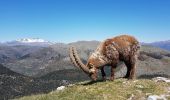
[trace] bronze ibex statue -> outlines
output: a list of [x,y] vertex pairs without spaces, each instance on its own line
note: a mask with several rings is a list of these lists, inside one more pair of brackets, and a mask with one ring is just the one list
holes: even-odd
[[94,53],[92,53],[88,60],[86,65],[83,64],[79,57],[75,48],[76,47],[70,47],[70,58],[74,65],[82,69],[85,73],[89,75],[92,80],[97,80],[97,77],[98,69],[101,69],[101,71],[103,79],[106,79],[106,75],[104,71],[104,66],[111,66],[111,75],[110,80],[114,80],[114,70],[119,62],[119,61],[123,61],[127,67],[127,72],[125,76],[125,78],[134,79],[135,77],[136,65],[138,54],[139,48],[140,50],[140,45],[138,41],[132,36],[126,35],[122,35],[109,39],[104,40],[106,41],[101,42],[97,48]]

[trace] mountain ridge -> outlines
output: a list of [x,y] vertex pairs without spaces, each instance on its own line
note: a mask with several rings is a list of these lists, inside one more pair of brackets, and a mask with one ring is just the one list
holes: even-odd
[[[80,41],[76,42],[67,44],[61,43],[57,43],[46,47],[32,46],[22,46],[24,45],[16,46],[0,46],[0,63],[1,63],[12,70],[22,74],[30,76],[34,76],[46,74],[53,71],[57,70],[70,69],[75,69],[75,68],[70,61],[69,54],[69,47],[71,46],[75,46],[77,49],[81,59],[85,63],[89,56],[97,47],[97,45],[101,42],[95,41]],[[147,45],[149,46],[144,45],[146,46],[142,46],[141,51],[142,56],[140,58],[144,59],[148,57],[154,58],[155,63],[157,63],[156,60],[163,58],[163,56],[169,57],[170,53],[170,51],[165,50],[151,46]],[[163,66],[162,61],[159,65]],[[170,58],[165,58],[168,59]]]
[[12,40],[14,41],[9,41],[1,43],[1,45],[14,46],[22,45],[35,46],[46,46],[44,47],[55,44],[54,42],[43,40],[45,39],[35,38],[21,38],[23,39]]
[[[0,45],[6,45],[10,46],[23,45],[38,46],[46,46],[44,47],[56,44],[58,44],[57,42],[53,42],[49,41],[39,38],[20,38],[22,39],[13,40],[15,41],[0,42]],[[169,50],[170,50],[170,40],[166,40],[162,41],[156,41],[148,43],[146,42],[141,42],[141,44],[146,45],[150,45],[164,49]],[[93,42],[99,42],[101,41],[93,40],[89,41],[83,40],[82,41],[78,41],[69,43],[60,43],[63,44],[69,44],[67,45],[72,44],[80,43],[84,44],[82,43]]]
[[170,40],[166,40],[164,41],[157,41],[150,43],[142,43],[146,45],[151,45],[157,47],[168,50],[170,51]]

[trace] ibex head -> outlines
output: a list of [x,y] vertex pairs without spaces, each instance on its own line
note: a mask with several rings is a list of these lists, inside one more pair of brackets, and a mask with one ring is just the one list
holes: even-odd
[[93,80],[97,80],[97,70],[95,62],[96,60],[95,59],[93,60],[94,59],[90,57],[88,60],[87,64],[86,65],[82,63],[82,62],[79,57],[77,53],[77,49],[76,51],[75,47],[70,47],[70,58],[73,64],[77,67],[82,69],[85,73],[89,75],[89,77]]

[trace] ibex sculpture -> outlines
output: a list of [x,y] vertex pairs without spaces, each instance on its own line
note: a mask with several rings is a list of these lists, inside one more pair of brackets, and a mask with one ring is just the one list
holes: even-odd
[[119,62],[119,61],[123,61],[127,67],[127,72],[125,76],[125,78],[132,79],[136,78],[135,77],[136,64],[137,60],[138,52],[140,48],[139,42],[133,37],[128,35],[122,35],[109,39],[107,39],[101,43],[99,45],[97,48],[94,53],[92,53],[88,60],[86,65],[82,63],[82,62],[78,56],[77,52],[75,48],[76,47],[70,47],[70,58],[74,65],[80,68],[87,74],[88,74],[91,79],[95,81],[97,78],[98,69],[101,69],[101,71],[103,79],[106,79],[106,75],[104,71],[104,66],[111,66],[111,75],[110,80],[114,80],[114,70]]

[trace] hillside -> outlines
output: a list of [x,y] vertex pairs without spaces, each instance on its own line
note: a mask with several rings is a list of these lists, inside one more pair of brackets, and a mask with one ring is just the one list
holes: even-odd
[[12,71],[0,64],[0,96],[1,94],[0,99],[1,100],[5,99],[4,100],[15,97],[15,96],[23,94],[20,92],[24,90],[22,90],[23,88],[23,86],[31,80],[30,78],[22,75],[18,73]]
[[5,66],[16,72],[29,76],[38,76],[47,74],[47,73],[59,70],[70,69],[75,69],[75,68],[70,61],[69,57],[68,56],[68,50],[70,46],[70,45],[74,45],[78,47],[78,49],[80,49],[82,55],[81,56],[85,59],[87,59],[90,52],[94,50],[99,42],[95,41],[88,41],[90,42],[85,41],[83,42],[82,41],[78,42],[69,44],[57,43],[53,45],[51,45],[47,47],[27,46],[26,45],[10,46],[0,46],[0,62]]
[[[19,97],[27,95],[43,93],[47,93],[53,91],[51,90],[55,90],[58,86],[63,85],[67,85],[73,82],[78,81],[78,80],[72,78],[72,81],[68,80],[61,79],[62,75],[65,76],[63,75],[71,73],[74,71],[66,71],[61,73],[63,74],[56,72],[55,74],[56,76],[60,76],[60,78],[55,78],[49,77],[48,79],[44,78],[34,78],[22,75],[18,73],[14,72],[0,64],[0,100],[7,100],[13,98]],[[68,76],[70,75],[66,75]],[[76,75],[75,76],[76,78]]]
[[71,69],[69,69],[65,70],[67,69],[64,70],[54,71],[42,76],[37,78],[38,79],[47,80],[45,81],[56,80],[65,80],[69,82],[72,82],[83,81],[91,79],[84,73],[83,74],[81,70]]
[[[51,72],[56,71],[70,69],[76,69],[70,61],[69,57],[68,50],[70,46],[74,46],[76,47],[81,58],[85,64],[87,60],[90,53],[94,51],[99,43],[98,41],[78,41],[80,42],[76,42],[68,44],[58,43],[51,45],[47,47],[24,46],[23,45],[17,46],[0,46],[0,62],[6,67],[18,73],[26,75],[26,76],[39,77],[43,76]],[[170,63],[170,52],[162,49],[150,46],[144,45],[141,48],[138,66],[138,76],[144,74],[153,74],[157,73],[162,74],[167,74],[169,77],[170,73],[168,69],[167,71],[168,66]],[[123,67],[125,71],[125,69],[123,66],[122,69]]]
[[164,49],[169,50],[170,52],[170,40],[166,40],[168,41],[159,41],[151,43],[147,43],[150,45]]
[[[170,99],[170,93],[169,86],[170,88],[170,83],[162,82],[156,82],[153,80],[139,79],[141,80],[134,80],[119,79],[114,80],[116,81],[112,81],[100,82],[101,81],[95,82],[83,82],[72,85],[67,87],[62,90],[56,90],[51,92],[47,94],[43,94],[28,96],[20,98],[18,99],[21,100],[114,100],[112,99],[121,100],[144,100],[148,98],[156,98],[156,95],[162,100],[165,98]],[[154,100],[156,99],[152,99],[150,100]]]

